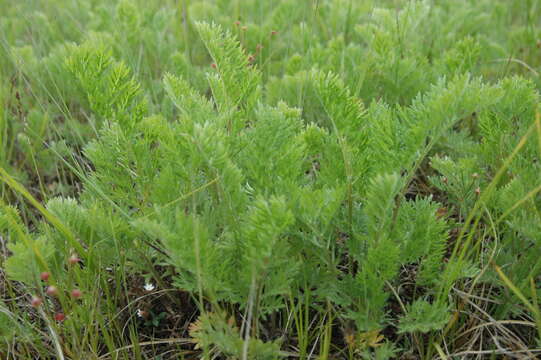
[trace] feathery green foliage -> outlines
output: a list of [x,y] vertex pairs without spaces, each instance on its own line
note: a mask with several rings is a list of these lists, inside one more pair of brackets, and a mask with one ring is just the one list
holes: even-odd
[[308,358],[386,359],[408,356],[426,359],[487,354],[535,356],[541,334],[539,305],[541,265],[539,157],[541,153],[540,77],[541,1],[476,1],[263,1],[199,0],[172,2],[55,0],[40,8],[34,0],[0,6],[0,191],[1,297],[0,302],[0,357],[5,358],[213,358],[249,359]]

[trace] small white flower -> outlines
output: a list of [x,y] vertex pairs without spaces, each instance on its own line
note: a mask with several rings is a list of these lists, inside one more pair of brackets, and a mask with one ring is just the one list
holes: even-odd
[[155,289],[155,285],[151,283],[148,283],[144,285],[144,287],[145,291],[149,292],[154,290]]
[[142,318],[143,316],[143,311],[141,309],[137,309],[136,316]]

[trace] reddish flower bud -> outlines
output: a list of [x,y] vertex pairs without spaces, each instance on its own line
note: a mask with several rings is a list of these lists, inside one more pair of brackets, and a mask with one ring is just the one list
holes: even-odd
[[215,69],[217,68],[217,65],[214,63],[212,63],[211,66],[214,70]]
[[56,296],[58,294],[58,290],[56,286],[50,285],[52,286],[48,286],[46,290],[46,294],[50,296]]
[[74,289],[71,291],[71,295],[73,297],[71,298],[78,299],[82,296],[82,292],[78,289]]
[[80,259],[74,254],[75,255],[71,255],[68,259],[68,263],[71,265],[74,265],[80,262]]
[[148,319],[149,315],[150,315],[147,311],[140,309],[138,309],[136,313],[137,316],[144,319]]
[[241,25],[240,24],[240,21],[237,20],[237,22],[236,20],[234,24],[237,26]]
[[481,190],[478,186],[475,190],[476,195],[480,195],[481,191]]
[[273,36],[277,34],[277,31],[273,30],[272,32],[271,30],[271,36]]
[[48,272],[42,272],[40,275],[40,279],[43,281],[47,281],[49,279],[50,275]]
[[41,298],[34,296],[33,296],[31,300],[31,306],[35,308],[36,308],[42,305],[43,302]]
[[54,317],[56,321],[61,322],[61,321],[65,320],[65,315],[61,312],[57,312]]

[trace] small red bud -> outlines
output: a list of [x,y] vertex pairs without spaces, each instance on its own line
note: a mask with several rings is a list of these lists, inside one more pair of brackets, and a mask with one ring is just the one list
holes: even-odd
[[217,68],[217,65],[214,63],[212,63],[211,66],[214,70],[215,69]]
[[76,255],[72,255],[68,258],[68,262],[70,265],[74,265],[80,262],[80,260]]
[[36,308],[42,305],[43,302],[41,298],[34,296],[33,296],[31,300],[31,303],[32,307]]
[[149,315],[150,315],[147,311],[140,309],[138,309],[137,312],[137,316],[144,319],[148,319]]
[[271,36],[273,36],[277,34],[277,31],[273,30],[272,32],[271,30]]
[[56,321],[60,322],[64,320],[65,320],[65,315],[61,312],[57,312],[59,313],[56,313],[54,317]]
[[237,20],[237,22],[236,20],[234,24],[237,26],[241,25],[240,24],[240,21]]
[[56,286],[51,285],[46,288],[46,294],[50,296],[56,296],[58,294],[58,290]]
[[71,295],[73,297],[71,298],[78,299],[82,296],[82,292],[78,289],[74,289],[71,291]]
[[50,275],[48,272],[42,272],[40,275],[40,279],[43,281],[47,281],[49,279]]

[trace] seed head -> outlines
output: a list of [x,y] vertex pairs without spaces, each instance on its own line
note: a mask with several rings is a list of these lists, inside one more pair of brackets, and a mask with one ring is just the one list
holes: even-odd
[[71,291],[71,295],[73,297],[71,298],[78,299],[82,296],[82,292],[78,289],[74,289]]
[[49,279],[50,275],[50,273],[46,272],[41,272],[40,277],[41,280],[43,281],[47,281]]
[[50,296],[56,296],[58,294],[58,290],[56,286],[52,285],[51,285],[46,288],[46,294]]
[[479,176],[479,174],[477,173],[473,173],[472,176],[472,178],[477,179]]
[[479,196],[481,192],[481,190],[478,186],[475,190],[476,195]]
[[33,296],[30,303],[32,307],[36,308],[42,305],[43,302],[42,299],[36,296]]
[[149,313],[146,311],[141,309],[137,309],[136,315],[141,318],[146,319],[149,317]]
[[65,320],[65,316],[64,313],[60,312],[57,312],[54,317],[56,321],[61,322]]
[[68,262],[70,265],[74,265],[80,262],[80,259],[74,254],[72,255],[68,258]]
[[242,31],[246,31],[247,30],[247,26],[242,26],[241,29]]

